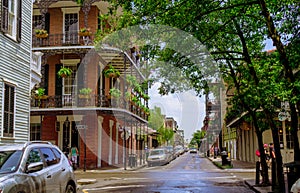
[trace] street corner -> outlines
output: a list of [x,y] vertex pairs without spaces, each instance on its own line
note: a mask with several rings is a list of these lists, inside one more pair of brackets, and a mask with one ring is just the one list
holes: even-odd
[[78,185],[82,185],[93,184],[97,182],[97,180],[95,179],[78,179],[77,182]]

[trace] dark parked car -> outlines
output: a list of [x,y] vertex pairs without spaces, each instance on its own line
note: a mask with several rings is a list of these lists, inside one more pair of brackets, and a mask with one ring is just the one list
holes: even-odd
[[33,141],[22,144],[0,144],[0,193],[38,193],[42,192],[69,193],[76,193],[77,187],[75,178],[72,167],[67,158],[60,150],[57,146],[51,144],[50,142]]

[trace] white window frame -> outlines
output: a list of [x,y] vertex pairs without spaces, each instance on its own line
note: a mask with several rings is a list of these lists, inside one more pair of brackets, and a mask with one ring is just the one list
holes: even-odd
[[[68,94],[65,93],[65,90],[66,80],[67,82],[69,78],[73,78],[74,76],[73,82],[72,80],[73,84],[71,86],[76,88],[72,90],[76,91],[77,90],[77,86],[79,85],[73,83],[77,83],[77,79],[76,81],[77,76],[72,75],[75,73],[76,75],[76,71],[73,69],[72,68],[72,72],[71,76],[64,78],[63,79],[63,88],[62,95],[72,95],[72,93]],[[77,70],[77,64],[80,63],[80,59],[63,59],[59,61],[63,64],[64,67],[76,66],[75,67]],[[74,94],[76,94],[75,92]]]
[[[77,14],[78,16],[78,17],[77,31],[79,31],[79,26],[80,18],[79,20],[80,16],[79,14],[80,8],[81,7],[76,7],[72,8],[63,8],[61,9],[63,13],[63,34],[67,33],[65,31],[65,15],[68,14]],[[65,34],[63,37],[63,41],[65,42],[66,41],[65,38]]]
[[[17,21],[17,17],[18,13],[17,12],[17,6],[19,6],[17,2],[17,0],[8,0],[8,30],[7,35],[11,36],[14,39],[16,39],[17,31],[17,26],[18,22]],[[14,5],[13,10],[12,9],[12,4]],[[13,16],[13,20],[11,20],[11,16]]]

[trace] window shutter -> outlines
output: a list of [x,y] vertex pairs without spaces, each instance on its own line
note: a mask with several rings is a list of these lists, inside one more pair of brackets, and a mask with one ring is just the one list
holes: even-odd
[[45,16],[45,31],[46,29],[49,34],[50,28],[50,13],[46,13]]
[[1,31],[5,33],[9,32],[8,31],[8,0],[2,0],[1,9]]
[[49,64],[45,64],[44,66],[43,64],[42,77],[41,85],[45,90],[45,95],[48,95],[48,89],[49,73]]
[[61,64],[57,64],[56,67],[55,76],[56,74],[55,78],[56,76],[55,83],[55,95],[57,96],[61,96],[62,94],[63,84],[62,80],[63,82],[62,78],[57,75],[57,73],[63,65]]
[[17,35],[16,37],[18,42],[22,41],[21,40],[21,36],[22,20],[22,2],[23,1],[19,0],[17,2],[17,10],[18,8],[17,13]]

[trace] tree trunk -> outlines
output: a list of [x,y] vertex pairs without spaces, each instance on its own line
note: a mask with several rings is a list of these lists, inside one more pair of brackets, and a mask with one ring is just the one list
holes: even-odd
[[[275,154],[276,166],[277,177],[276,182],[272,182],[272,184],[275,184],[274,191],[275,192],[282,193],[280,192],[285,192],[285,183],[283,169],[283,165],[282,156],[280,151],[280,147],[279,138],[278,129],[273,119],[273,115],[267,110],[264,110],[264,111],[267,116],[269,124],[271,127],[272,134],[274,147]],[[273,178],[272,180],[274,180]]]
[[258,123],[256,115],[256,112],[251,112],[250,114],[253,120],[253,125],[254,123],[255,130],[257,137],[260,154],[260,157],[262,169],[262,180],[261,185],[266,186],[270,185],[269,177],[268,172],[268,167],[266,161],[266,157],[263,145],[263,141],[262,132],[261,132],[257,123]]

